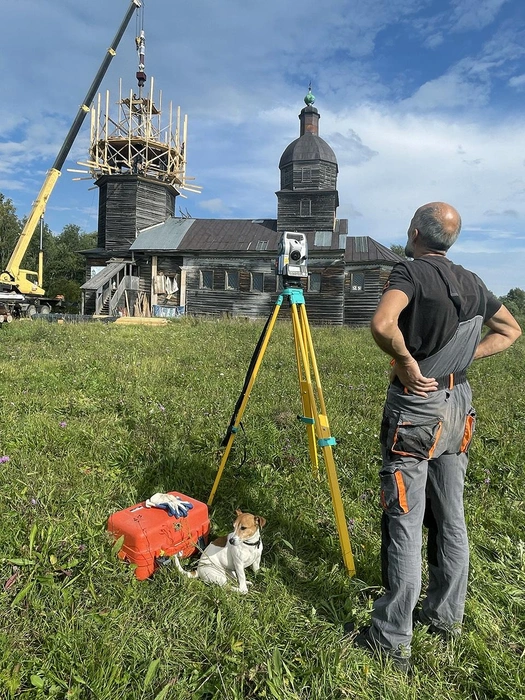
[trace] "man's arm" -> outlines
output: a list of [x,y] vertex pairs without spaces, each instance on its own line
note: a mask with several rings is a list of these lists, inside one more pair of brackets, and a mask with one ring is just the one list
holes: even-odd
[[474,360],[483,358],[501,352],[511,346],[521,334],[521,328],[515,319],[503,304],[500,308],[485,324],[489,329],[480,342],[477,348],[474,356]]
[[400,290],[393,289],[385,292],[382,297],[371,322],[371,331],[375,341],[380,348],[395,360],[395,372],[401,382],[411,393],[425,397],[430,392],[437,390],[437,381],[433,378],[427,378],[422,375],[417,362],[412,356],[408,350],[398,324],[399,315],[408,304],[409,300],[406,294]]

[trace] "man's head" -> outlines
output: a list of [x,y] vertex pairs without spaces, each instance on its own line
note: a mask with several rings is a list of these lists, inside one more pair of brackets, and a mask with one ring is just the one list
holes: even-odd
[[444,254],[456,240],[461,230],[461,218],[457,210],[450,205],[443,202],[432,202],[419,207],[412,218],[408,231],[408,241],[404,253],[409,257],[414,257],[416,246],[420,254],[434,252]]

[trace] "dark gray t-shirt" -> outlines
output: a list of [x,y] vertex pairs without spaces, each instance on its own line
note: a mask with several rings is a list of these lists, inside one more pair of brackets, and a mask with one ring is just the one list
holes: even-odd
[[[400,313],[399,326],[409,351],[416,360],[420,361],[438,352],[452,337],[456,331],[460,321],[468,320],[476,316],[482,316],[484,322],[491,318],[500,308],[501,304],[477,275],[439,255],[429,255],[410,261],[398,263],[393,269],[383,291],[397,289],[404,292],[409,300],[409,305]],[[456,303],[454,302],[449,290],[452,290]]]

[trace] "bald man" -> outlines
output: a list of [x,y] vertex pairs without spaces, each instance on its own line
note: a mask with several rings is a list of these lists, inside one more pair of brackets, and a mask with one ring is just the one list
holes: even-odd
[[[378,346],[392,358],[392,372],[381,427],[382,465],[381,473],[382,535],[381,553],[384,594],[374,603],[371,624],[354,636],[354,644],[389,656],[403,669],[408,668],[414,617],[426,625],[429,632],[448,638],[460,633],[466,596],[469,556],[463,505],[463,488],[475,418],[471,390],[465,373],[471,362],[505,350],[521,335],[521,329],[511,314],[489,291],[475,274],[450,261],[445,255],[460,233],[461,217],[453,207],[443,202],[433,202],[419,207],[410,223],[405,253],[412,260],[399,263],[393,269],[371,324],[371,332]],[[422,524],[428,528],[427,556],[429,571],[429,583],[421,608],[415,611],[421,589]],[[481,338],[483,325],[488,326],[488,332]]]

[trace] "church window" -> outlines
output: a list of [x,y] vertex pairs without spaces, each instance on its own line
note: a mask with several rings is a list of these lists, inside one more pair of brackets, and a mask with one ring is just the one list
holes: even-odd
[[256,250],[259,251],[263,251],[267,250],[268,245],[268,241],[265,241],[261,240],[257,242],[256,246]]
[[310,273],[308,280],[308,292],[321,292],[321,273]]
[[311,200],[309,199],[301,199],[300,202],[300,210],[299,214],[302,218],[303,217],[311,216]]
[[201,279],[200,280],[200,289],[213,289],[213,270],[202,270],[200,274]]
[[302,182],[311,182],[312,178],[312,174],[311,169],[310,167],[302,167],[301,170],[301,178]]
[[293,177],[293,173],[291,168],[288,168],[282,171],[282,187],[284,188],[288,188],[292,183]]
[[355,272],[350,274],[350,287],[352,292],[360,292],[364,291],[365,276],[364,272]]
[[226,290],[239,290],[239,272],[236,270],[231,270],[226,273]]
[[260,292],[264,292],[264,274],[259,272],[255,272],[251,274],[252,286],[252,291]]

